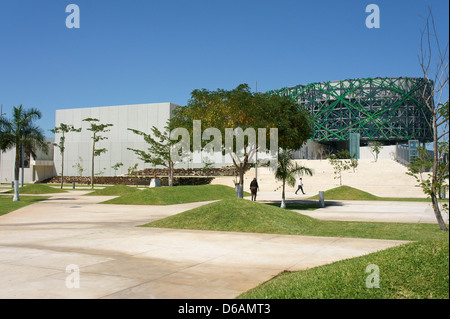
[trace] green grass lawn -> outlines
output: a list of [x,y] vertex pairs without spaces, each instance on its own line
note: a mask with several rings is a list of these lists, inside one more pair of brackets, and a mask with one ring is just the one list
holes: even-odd
[[101,189],[94,190],[94,191],[87,194],[85,195],[88,196],[123,196],[132,193],[141,191],[137,188],[124,185],[115,185],[113,186],[107,186]]
[[[297,298],[311,299],[322,298],[329,299],[366,298],[448,298],[449,284],[449,234],[440,230],[438,226],[433,224],[322,221],[288,210],[284,210],[274,206],[234,198],[216,202],[153,222],[142,226],[149,227],[266,233],[300,235],[404,240],[419,241],[364,256],[341,261],[328,265],[316,267],[305,271],[285,272],[239,297],[246,299],[255,298],[259,299],[268,298],[280,299]],[[365,270],[369,264],[376,264],[380,270],[381,283],[380,288],[366,288],[365,281],[368,275]]]
[[[110,192],[117,191],[115,195],[120,196],[120,197],[103,202],[105,204],[149,205],[169,205],[194,202],[217,200],[235,198],[235,189],[230,187],[221,185],[199,185],[195,186],[185,186],[163,187],[149,188],[142,190],[135,189],[135,192],[127,188],[115,189]],[[105,189],[102,193],[106,194],[109,190]],[[244,196],[249,196],[249,194],[244,192]]]
[[[449,241],[429,241],[427,242],[417,242],[392,248],[360,257],[339,261],[331,264],[295,272],[284,272],[273,279],[239,296],[238,298],[249,299],[368,299],[449,299]],[[367,288],[366,281],[370,273],[365,271],[368,265],[376,265],[379,270],[379,288]]]
[[9,196],[1,195],[0,198],[0,216],[8,213],[18,209],[29,205],[49,198],[50,197],[36,196],[20,196],[20,201],[13,202],[12,200],[13,196]]
[[[59,188],[52,187],[45,184],[26,184],[28,185],[24,185],[24,187],[19,187],[19,194],[42,194],[61,193],[65,193],[66,191]],[[13,188],[9,191],[5,193],[14,193],[14,192]]]
[[234,198],[212,203],[175,215],[143,225],[148,227],[226,231],[264,233],[319,236],[365,238],[403,240],[438,240],[448,238],[448,233],[441,232],[438,226],[433,224],[399,223],[386,223],[334,221],[323,221],[288,210],[283,209],[273,206],[242,199]]
[[[50,186],[59,187],[62,185],[59,183],[46,183],[46,185]],[[72,188],[72,183],[64,183],[63,186],[65,188]],[[91,185],[89,184],[84,184],[76,183],[76,187],[77,186],[87,187]]]
[[[428,202],[431,200],[427,198],[410,198],[388,197],[379,197],[370,193],[348,186],[343,185],[329,190],[324,192],[324,196],[325,200],[360,200],[383,201],[407,201],[424,202]],[[314,200],[319,200],[319,194],[314,196],[307,199]]]

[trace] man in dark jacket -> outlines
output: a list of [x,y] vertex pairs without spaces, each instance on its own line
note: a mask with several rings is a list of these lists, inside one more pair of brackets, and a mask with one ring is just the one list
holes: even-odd
[[254,178],[250,184],[250,188],[252,197],[252,201],[256,201],[257,192],[259,189],[259,188],[256,178]]

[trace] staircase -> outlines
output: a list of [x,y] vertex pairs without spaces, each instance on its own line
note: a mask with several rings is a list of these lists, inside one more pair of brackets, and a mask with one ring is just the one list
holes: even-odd
[[[354,173],[351,169],[342,173],[342,185],[350,186],[383,197],[426,197],[414,178],[406,174],[407,168],[397,162],[390,159],[380,159],[376,162],[372,159],[360,159],[357,168]],[[313,176],[303,176],[304,191],[308,196],[312,196],[316,194],[320,191],[324,191],[339,186],[339,179],[334,179],[334,172],[332,167],[327,160],[294,160],[301,165],[309,168],[314,172]],[[281,192],[282,183],[274,179],[274,173],[268,168],[258,167],[258,183],[261,191],[268,192]],[[222,184],[234,187],[234,177],[218,177],[213,180],[212,184]],[[244,190],[248,190],[248,186],[255,175],[255,169],[252,169],[245,174]],[[292,187],[286,186],[286,193],[294,193],[297,187]]]

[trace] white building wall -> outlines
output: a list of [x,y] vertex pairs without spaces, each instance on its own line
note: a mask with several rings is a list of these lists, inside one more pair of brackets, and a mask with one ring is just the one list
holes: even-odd
[[[295,159],[306,159],[311,160],[326,159],[327,155],[331,154],[332,148],[320,143],[312,141],[307,141],[302,147],[301,149],[294,152],[293,157]],[[397,155],[396,153],[397,151],[396,145],[389,145],[387,146],[382,146],[380,152],[378,156],[379,159],[390,159],[395,160]],[[370,147],[366,146],[364,147],[360,147],[360,159],[370,159],[375,160],[374,154],[371,152]]]
[[[390,159],[395,160],[396,158],[396,145],[389,145],[387,146],[381,146],[381,149],[379,155],[378,153],[378,158],[381,159]],[[371,151],[369,146],[365,146],[360,148],[360,159],[371,159],[375,160],[375,154]]]
[[[48,154],[38,150],[36,152],[37,159],[31,158],[29,167],[24,169],[24,183],[29,183],[43,180],[54,176],[55,172],[53,164],[53,139],[46,139],[49,146]],[[11,183],[14,179],[15,153],[15,147],[14,147],[4,152],[1,152],[0,157],[0,183]],[[19,183],[22,179],[22,168],[19,171]]]
[[[152,167],[138,159],[134,152],[126,148],[133,148],[147,150],[148,146],[142,137],[128,130],[129,127],[149,134],[154,125],[160,130],[164,130],[173,110],[177,105],[170,103],[154,103],[148,104],[114,106],[57,110],[55,117],[55,126],[59,126],[62,122],[82,129],[81,133],[66,133],[65,165],[64,170],[64,176],[78,176],[80,172],[73,166],[80,162],[84,170],[82,176],[90,176],[91,172],[92,144],[92,132],[86,129],[91,125],[82,119],[91,118],[97,118],[101,124],[113,124],[109,131],[100,135],[109,138],[96,144],[96,148],[106,148],[107,152],[95,158],[94,169],[95,174],[102,172],[102,176],[111,176],[124,174],[128,173],[128,168],[138,162],[138,169]],[[58,148],[55,148],[54,161],[57,175],[61,175],[61,155]],[[112,166],[120,161],[124,164],[116,173]],[[55,140],[58,144],[61,135],[55,133]]]
[[14,170],[15,152],[15,148],[0,153],[0,179],[1,183],[9,183],[14,180]]

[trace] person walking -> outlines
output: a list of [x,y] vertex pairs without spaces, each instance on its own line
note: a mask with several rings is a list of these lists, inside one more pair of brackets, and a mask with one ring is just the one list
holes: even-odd
[[252,201],[256,201],[257,192],[259,189],[259,187],[256,178],[254,178],[250,184],[250,188]]
[[297,196],[297,193],[300,189],[304,195],[305,193],[303,189],[303,185],[302,178],[299,178],[298,185],[297,183],[298,187],[298,188],[296,192],[295,193]]

